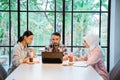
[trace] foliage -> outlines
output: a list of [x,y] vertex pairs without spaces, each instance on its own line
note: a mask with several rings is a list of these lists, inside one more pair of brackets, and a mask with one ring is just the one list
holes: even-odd
[[9,6],[9,4],[8,0],[0,0],[0,10],[8,10],[9,8],[8,4]]
[[0,41],[2,41],[3,37],[3,31],[4,33],[3,29],[0,28]]
[[[18,30],[17,26],[20,25],[20,29],[21,35],[22,35],[24,31],[28,28],[30,30],[34,33],[34,40],[32,45],[35,46],[45,46],[49,44],[50,40],[50,36],[52,32],[57,31],[61,33],[62,35],[63,29],[63,11],[62,13],[63,7],[63,0],[56,0],[56,11],[59,11],[57,12],[56,13],[56,24],[55,21],[55,12],[54,14],[55,8],[55,0],[28,0],[28,15],[28,19],[27,16],[27,0],[20,0],[20,11],[23,11],[21,12],[20,13],[20,24],[17,24],[18,22],[17,8],[18,0],[5,0],[0,0],[0,10],[9,10],[9,1],[10,1],[10,8],[11,10],[15,10],[15,12],[11,12],[11,16],[10,14],[11,20],[12,44],[13,46],[16,42],[18,37],[17,32]],[[94,30],[96,33],[96,29],[100,30],[99,29],[99,13],[90,13],[93,11],[99,11],[100,9],[100,2],[101,0],[73,0],[73,18],[72,15],[72,0],[65,0],[65,41],[65,45],[68,46],[83,46],[83,37],[87,32],[91,32],[91,30]],[[4,12],[0,12],[0,25],[4,26],[5,27],[0,27],[0,40],[1,40],[6,37],[2,35],[4,34],[2,33],[9,33],[9,17],[6,13],[7,16],[6,17]],[[106,45],[107,37],[107,20],[108,14],[106,13],[107,14],[102,14],[102,36],[103,38],[101,39],[102,45]],[[108,9],[108,0],[102,0],[102,6],[102,11],[107,11]],[[72,22],[72,18],[73,20],[73,45],[71,45],[71,36]],[[84,12],[80,12],[83,11],[88,11],[88,13]],[[56,27],[56,30],[54,30],[55,28],[53,27]],[[38,12],[34,12],[35,10],[36,11]],[[38,11],[42,11],[43,12],[40,12]],[[1,42],[0,45],[2,45]],[[34,11],[30,12],[29,11]],[[28,25],[27,23],[28,21]],[[46,11],[48,12],[45,12]],[[70,12],[67,12],[68,11]]]

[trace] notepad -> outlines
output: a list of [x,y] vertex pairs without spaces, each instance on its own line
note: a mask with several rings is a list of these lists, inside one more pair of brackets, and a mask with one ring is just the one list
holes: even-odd
[[89,65],[85,62],[87,61],[78,61],[80,62],[75,62],[73,65],[73,66],[78,67],[87,67]]

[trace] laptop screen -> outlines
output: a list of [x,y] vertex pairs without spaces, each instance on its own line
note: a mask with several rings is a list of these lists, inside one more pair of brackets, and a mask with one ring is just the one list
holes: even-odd
[[62,63],[63,59],[63,52],[42,52],[42,63]]

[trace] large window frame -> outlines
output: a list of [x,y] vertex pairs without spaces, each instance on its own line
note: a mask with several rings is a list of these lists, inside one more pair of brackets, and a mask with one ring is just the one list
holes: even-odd
[[[9,66],[11,63],[11,48],[15,46],[13,45],[11,45],[11,32],[12,34],[11,28],[12,24],[11,26],[11,16],[12,12],[16,12],[18,17],[18,38],[19,38],[21,33],[20,26],[21,28],[20,21],[21,23],[20,18],[21,15],[20,14],[21,12],[25,12],[27,16],[27,30],[29,30],[29,13],[33,12],[37,13],[38,12],[42,12],[40,13],[45,12],[53,12],[54,14],[54,32],[56,32],[56,17],[57,13],[61,13],[63,14],[62,17],[63,21],[62,26],[63,31],[62,32],[62,44],[65,44],[65,37],[66,39],[65,32],[65,17],[66,13],[71,13],[71,44],[70,46],[66,45],[66,47],[70,48],[71,52],[73,52],[73,48],[80,48],[78,47],[84,48],[84,46],[73,46],[73,17],[74,13],[84,13],[82,14],[87,13],[98,13],[100,15],[99,20],[100,18],[99,22],[100,20],[99,25],[99,36],[101,39],[101,14],[103,13],[107,13],[108,15],[108,23],[107,27],[108,25],[107,40],[107,46],[101,46],[102,48],[106,48],[107,50],[107,69],[109,72],[109,58],[110,54],[109,56],[110,51],[109,49],[110,45],[109,41],[110,42],[109,38],[110,40],[110,8],[111,0],[108,0],[108,11],[103,11],[101,10],[102,0],[100,0],[100,10],[98,11],[75,11],[73,10],[74,0],[72,0],[72,10],[70,11],[66,11],[65,8],[66,5],[65,0],[62,0],[63,4],[62,2],[62,7],[63,7],[62,11],[57,11],[56,8],[56,0],[54,0],[55,2],[54,6],[55,10],[53,11],[30,11],[29,8],[28,1],[30,0],[26,0],[27,2],[26,8],[28,9],[24,10],[21,10],[20,7],[20,0],[17,1],[17,10],[11,10],[11,0],[9,0],[9,9],[7,10],[0,10],[0,12],[9,12],[9,46],[3,45],[4,46],[0,46],[1,47],[9,47]],[[31,46],[34,47],[46,47],[44,46]]]

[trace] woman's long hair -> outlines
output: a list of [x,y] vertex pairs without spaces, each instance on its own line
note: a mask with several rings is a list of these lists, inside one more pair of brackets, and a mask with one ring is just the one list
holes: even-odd
[[30,31],[25,31],[23,35],[20,37],[19,38],[17,42],[18,44],[18,42],[22,42],[24,40],[24,36],[28,37],[29,36],[33,35],[34,34]]

